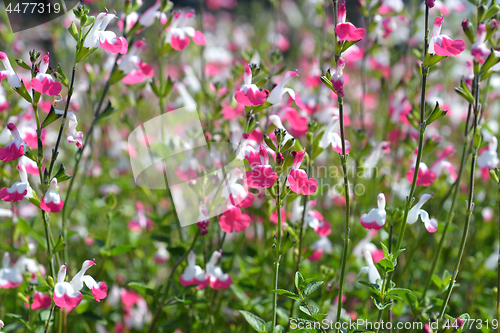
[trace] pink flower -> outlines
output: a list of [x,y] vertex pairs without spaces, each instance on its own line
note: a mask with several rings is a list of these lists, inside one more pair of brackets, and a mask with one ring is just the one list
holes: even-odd
[[341,57],[340,57],[336,65],[336,69],[334,73],[331,76],[331,80],[333,87],[335,91],[339,96],[344,97],[344,84],[343,69],[345,65],[345,60]]
[[307,220],[308,225],[321,237],[327,237],[331,232],[331,228],[329,222],[325,220],[324,219],[323,215],[318,211],[314,210],[310,210],[308,213]]
[[236,182],[241,178],[241,170],[237,168],[234,170],[232,170],[229,178],[223,188],[222,192],[222,196],[227,199],[229,204],[234,206],[243,207],[247,208],[252,206],[254,202],[254,195],[248,189],[248,187],[242,185]]
[[413,224],[417,221],[419,216],[422,221],[425,225],[428,232],[433,233],[437,230],[438,224],[437,220],[433,219],[429,219],[429,215],[426,211],[420,208],[433,196],[430,194],[423,194],[416,205],[410,209],[407,219],[407,224]]
[[9,188],[5,187],[0,190],[0,199],[9,202],[16,202],[20,201],[25,197],[28,199],[33,196],[33,191],[28,181],[26,170],[23,165],[18,165],[17,169],[20,175],[21,181],[15,183]]
[[134,231],[140,232],[142,230],[151,230],[153,226],[153,222],[148,218],[146,216],[144,206],[141,201],[137,201],[136,204],[137,216],[132,220],[128,223],[128,229]]
[[6,252],[3,257],[2,262],[2,267],[0,270],[0,288],[8,289],[11,288],[15,288],[20,285],[23,281],[23,277],[15,268],[10,266],[11,259],[10,254]]
[[54,289],[53,299],[55,304],[69,312],[75,307],[79,305],[83,297],[80,291],[83,287],[83,283],[90,289],[95,300],[99,302],[106,297],[108,286],[103,282],[98,283],[89,275],[85,275],[86,271],[96,263],[92,260],[86,260],[83,264],[81,269],[73,278],[70,282],[65,282],[67,266],[62,264],[57,277],[57,282]]
[[15,139],[10,141],[5,148],[0,148],[0,160],[7,162],[17,159],[24,155],[25,148],[25,144],[21,137],[21,136],[17,128],[13,123],[8,123],[7,127],[11,133],[14,138]]
[[85,39],[83,46],[89,49],[94,49],[99,46],[105,50],[109,52],[114,53],[126,54],[128,50],[128,44],[127,40],[123,37],[117,37],[115,33],[111,31],[105,31],[105,30],[112,19],[117,18],[115,14],[103,13],[98,14],[95,20],[93,25]]
[[252,171],[248,171],[244,174],[243,179],[249,188],[268,188],[274,185],[275,182],[278,178],[278,174],[274,172],[272,168],[269,164],[269,158],[268,153],[264,145],[259,146],[259,152],[261,164],[254,167]]
[[348,22],[346,24],[346,12],[345,3],[339,4],[338,13],[338,22],[335,31],[340,41],[358,41],[362,39],[365,35],[365,29],[361,28],[356,28],[352,23]]
[[291,129],[291,131],[290,131],[293,136],[298,137],[303,136],[308,130],[307,123],[308,125],[308,120],[307,116],[300,115],[296,109],[289,107],[288,107],[285,112],[285,117]]
[[[82,148],[83,146],[83,132],[80,132],[76,130],[78,123],[75,113],[72,111],[68,111],[67,115],[68,127],[66,134],[68,142],[69,143],[71,143],[75,142],[75,143],[78,148]],[[55,113],[58,114],[63,115],[65,111],[61,110],[57,110],[56,108]]]
[[285,75],[283,79],[271,92],[267,98],[267,102],[271,103],[273,105],[280,103],[284,94],[288,93],[289,95],[295,102],[299,108],[304,109],[305,107],[303,104],[302,100],[299,95],[299,94],[290,88],[284,86],[293,78],[299,74],[295,71],[288,71]]
[[490,56],[491,50],[486,46],[485,42],[486,34],[486,26],[484,23],[480,23],[477,29],[476,36],[476,42],[472,44],[471,52],[472,56],[474,56],[480,63],[484,63],[486,57]]
[[139,24],[144,27],[149,27],[154,24],[155,20],[155,19],[159,19],[161,24],[163,25],[167,23],[168,19],[165,13],[164,13],[160,11],[159,10],[161,6],[161,1],[157,0],[154,5],[149,8],[140,16],[139,20]]
[[244,83],[241,87],[239,91],[235,94],[235,98],[237,102],[246,106],[257,106],[265,103],[267,97],[270,91],[264,90],[261,91],[255,84],[252,84],[252,71],[250,65],[248,65],[245,70],[244,77]]
[[440,176],[444,170],[447,170],[452,180],[455,181],[457,177],[457,175],[454,170],[453,168],[453,164],[447,160],[447,157],[451,154],[455,152],[455,148],[452,146],[447,146],[443,151],[439,157],[431,166],[430,170],[435,173],[436,178],[440,177]]
[[[328,126],[323,135],[319,143],[319,147],[324,149],[330,145],[334,151],[338,153],[342,153],[342,141],[341,136],[337,133],[340,129],[338,125],[339,123],[339,116],[333,116],[330,121]],[[349,153],[351,145],[349,141],[345,140],[345,150],[346,154]]]
[[60,196],[56,191],[57,185],[57,179],[53,178],[49,187],[45,195],[40,202],[40,208],[45,211],[54,213],[62,211],[63,206],[63,201]]
[[4,80],[2,79],[7,79],[8,84],[14,89],[20,88],[21,86],[21,82],[19,78],[13,69],[7,56],[4,52],[0,52],[0,63],[1,61],[3,65],[5,69],[6,70],[0,71],[0,81]]
[[42,94],[53,96],[59,95],[62,89],[62,84],[54,80],[50,74],[46,74],[49,66],[49,56],[47,53],[43,58],[40,64],[38,73],[31,81],[32,88]]
[[[45,294],[38,291],[35,291],[34,295],[33,302],[31,305],[31,309],[34,310],[42,309],[46,309],[50,308],[52,304],[52,300],[50,296],[50,295]],[[30,307],[29,303],[25,303],[25,305],[28,309]]]
[[430,54],[435,54],[441,56],[455,56],[459,54],[464,51],[465,47],[464,41],[459,39],[453,40],[449,37],[445,35],[440,34],[443,21],[443,17],[441,15],[435,19],[432,35],[429,42],[429,48],[428,50]]
[[384,193],[379,193],[377,200],[378,208],[374,208],[367,214],[362,214],[360,218],[361,225],[366,229],[370,229],[377,230],[381,229],[385,225],[386,219],[386,213],[385,209],[386,201]]
[[320,260],[324,253],[328,254],[332,253],[333,249],[333,247],[331,241],[327,238],[329,237],[322,237],[317,240],[311,245],[310,249],[314,251],[312,255],[307,259],[311,261],[316,261]]
[[290,154],[294,159],[293,165],[287,180],[290,189],[296,193],[306,195],[314,194],[318,188],[318,184],[317,180],[313,178],[309,178],[304,170],[299,169],[304,157],[305,153],[303,150],[298,152],[294,151]]
[[191,37],[194,42],[199,45],[205,45],[206,43],[205,37],[203,33],[189,26],[185,26],[188,19],[194,16],[194,13],[190,12],[182,12],[178,13],[174,13],[171,25],[167,28],[166,41],[167,43],[171,44],[172,48],[176,50],[182,50],[189,45],[190,41],[189,37]]
[[210,287],[215,290],[222,289],[226,289],[230,287],[232,280],[231,276],[228,274],[223,272],[219,266],[216,266],[217,260],[221,257],[221,253],[218,251],[214,251],[209,261],[206,265],[206,270],[210,280]]
[[[425,187],[429,186],[434,182],[436,178],[436,174],[430,169],[428,167],[425,163],[421,162],[419,166],[419,171],[417,177],[416,185]],[[413,181],[414,174],[415,170],[415,166],[413,164],[412,166],[408,171],[406,175],[406,177],[409,183],[412,183]]]
[[187,261],[188,261],[188,265],[180,277],[180,281],[183,286],[197,285],[197,289],[203,289],[208,285],[210,278],[200,266],[196,265],[196,257],[195,252],[191,251],[188,256]]
[[149,78],[153,77],[154,73],[153,68],[148,64],[143,62],[139,56],[140,52],[146,49],[145,41],[139,40],[134,43],[129,51],[120,61],[118,67],[121,72],[126,75],[122,80],[126,85],[138,84]]
[[219,224],[222,230],[227,233],[239,232],[245,230],[250,224],[251,220],[249,215],[242,213],[241,208],[235,206],[229,205],[227,209],[221,216],[219,219]]

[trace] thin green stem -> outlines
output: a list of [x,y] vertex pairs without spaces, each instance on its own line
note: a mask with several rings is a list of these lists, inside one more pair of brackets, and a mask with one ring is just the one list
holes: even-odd
[[478,129],[478,124],[480,112],[479,98],[480,92],[479,90],[480,86],[480,74],[475,74],[473,82],[475,88],[474,103],[474,115],[472,137],[471,139],[473,147],[473,151],[471,164],[469,192],[467,206],[464,228],[458,255],[446,295],[440,311],[440,318],[443,318],[453,290],[459,271],[465,248],[470,227],[471,216],[474,206],[473,200],[474,198],[475,171],[478,147],[475,142]]
[[158,320],[161,314],[167,298],[170,289],[172,278],[178,267],[185,259],[188,255],[193,249],[195,245],[196,241],[200,235],[200,230],[198,229],[189,248],[179,259],[174,265],[170,274],[167,281],[163,295],[160,300],[154,317],[150,327],[148,333],[154,332],[155,327]]
[[[279,270],[279,266],[281,258],[281,237],[282,219],[281,215],[280,184],[280,178],[277,179],[276,201],[277,215],[278,219],[277,234],[277,241],[278,255],[274,262],[275,270],[273,285],[273,289],[278,289]],[[273,292],[273,331],[276,326],[277,316],[277,300],[278,294]],[[279,152],[279,143],[278,145],[278,154]]]
[[[500,323],[500,248],[499,246],[498,254],[498,258],[497,279],[497,295],[496,310],[496,314],[497,324]],[[500,200],[498,200],[498,217],[499,237],[499,241],[500,239]],[[500,181],[498,184],[498,192],[496,193],[500,194]],[[497,332],[498,333],[500,333],[500,325],[498,325]]]

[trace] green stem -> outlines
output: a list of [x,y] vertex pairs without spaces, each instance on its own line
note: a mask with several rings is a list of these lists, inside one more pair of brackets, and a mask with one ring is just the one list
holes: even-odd
[[[278,177],[277,182],[276,199],[277,215],[278,219],[277,234],[277,241],[278,255],[274,263],[275,269],[273,289],[278,289],[279,270],[279,266],[281,258],[281,236],[282,220],[281,213],[280,184],[280,180]],[[277,316],[277,293],[273,293],[273,331],[276,326]],[[278,155],[279,153],[279,143],[278,145]]]
[[[499,246],[498,260],[497,279],[497,295],[496,312],[497,324],[500,323],[500,248]],[[499,241],[500,239],[500,199],[498,202],[498,217],[499,237]],[[498,185],[499,186],[498,191],[497,197],[499,193],[500,195],[500,181]],[[498,333],[500,333],[500,325],[498,325],[497,332]]]
[[170,289],[172,278],[178,267],[185,259],[188,255],[193,249],[195,245],[196,241],[200,235],[200,231],[198,229],[189,248],[179,259],[175,264],[172,269],[167,281],[164,293],[160,300],[154,317],[150,327],[148,333],[154,332],[155,327],[158,320],[161,314],[167,298]]
[[475,74],[474,81],[475,92],[474,99],[474,110],[473,131],[471,140],[473,147],[473,151],[471,164],[469,192],[467,204],[465,223],[458,255],[446,295],[440,311],[440,318],[443,318],[455,284],[456,279],[457,279],[460,266],[463,256],[467,240],[472,212],[474,205],[473,201],[475,178],[475,170],[478,148],[474,142],[477,133],[480,108],[479,103],[479,91],[480,75]]

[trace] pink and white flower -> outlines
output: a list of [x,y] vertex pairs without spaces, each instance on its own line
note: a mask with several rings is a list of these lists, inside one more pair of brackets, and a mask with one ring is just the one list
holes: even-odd
[[46,74],[49,66],[49,56],[47,53],[43,58],[39,66],[39,71],[35,77],[31,81],[31,85],[34,90],[42,94],[52,96],[56,96],[60,94],[62,90],[62,86],[61,83],[54,80],[50,74]]
[[242,171],[237,168],[232,170],[228,180],[227,181],[222,190],[222,196],[227,199],[228,199],[230,204],[235,206],[248,208],[252,206],[255,199],[253,193],[251,193],[247,187],[236,182],[241,179],[241,175]]
[[200,266],[196,265],[196,254],[192,251],[188,255],[187,262],[188,260],[188,265],[180,277],[180,281],[183,286],[198,285],[197,289],[203,289],[208,285],[210,278]]
[[484,23],[480,23],[477,28],[476,35],[476,40],[473,44],[471,49],[471,53],[480,63],[484,63],[485,59],[490,55],[491,51],[486,45],[485,41],[486,37],[486,26]]
[[206,270],[210,280],[210,287],[215,290],[222,289],[226,289],[230,287],[232,280],[231,276],[227,273],[224,273],[220,267],[216,265],[217,261],[221,258],[221,252],[217,251],[214,251],[210,259],[206,265]]
[[331,74],[331,82],[335,91],[339,96],[344,97],[344,85],[343,68],[345,67],[345,63],[344,58],[340,57],[337,62],[335,72]]
[[336,33],[340,41],[358,41],[362,39],[365,35],[365,29],[361,28],[357,28],[351,23],[346,21],[346,10],[345,3],[339,4],[338,13],[338,20],[337,25],[335,29],[335,33]]
[[1,61],[3,65],[5,69],[6,70],[0,71],[0,81],[4,80],[2,79],[7,79],[8,84],[14,89],[20,88],[21,86],[21,82],[19,78],[13,69],[7,56],[4,52],[0,52],[0,63]]
[[[33,298],[33,303],[31,304],[31,310],[46,309],[50,308],[52,304],[52,301],[51,296],[38,291],[35,291]],[[25,303],[25,306],[29,308],[30,306],[28,303]]]
[[314,251],[312,255],[310,256],[309,256],[308,260],[312,261],[316,261],[320,260],[324,253],[325,254],[331,254],[333,251],[333,246],[331,242],[328,238],[329,237],[321,237],[313,243],[310,247],[310,249]]
[[25,144],[21,137],[21,136],[17,128],[13,123],[8,123],[7,127],[11,133],[15,140],[10,140],[6,147],[0,148],[0,160],[7,162],[17,159],[24,155],[25,149]]
[[21,181],[15,183],[9,188],[5,187],[0,190],[0,199],[9,202],[16,202],[20,201],[24,198],[30,199],[33,195],[33,191],[28,181],[26,170],[23,165],[18,165],[17,169],[20,175]]
[[145,213],[145,209],[143,203],[137,200],[136,205],[137,216],[132,220],[128,223],[128,229],[133,231],[150,230],[151,230],[153,226],[153,222],[148,218],[147,217]]
[[57,179],[53,178],[45,195],[40,202],[40,208],[45,211],[48,212],[56,213],[61,211],[64,205],[63,201],[60,196],[57,192]]
[[272,167],[269,163],[269,156],[267,150],[263,144],[259,148],[259,152],[261,164],[254,167],[252,171],[248,171],[244,174],[243,178],[248,187],[253,188],[268,188],[274,185],[275,181],[278,179],[278,175],[273,171]]
[[122,80],[126,85],[138,84],[149,78],[153,77],[154,73],[153,68],[148,64],[143,62],[139,56],[140,52],[146,49],[146,45],[144,41],[141,40],[134,42],[134,43],[129,51],[120,61],[118,68],[122,73],[126,75]]
[[[66,134],[68,142],[69,143],[71,143],[75,142],[75,143],[78,148],[82,148],[83,146],[83,132],[80,132],[76,130],[78,123],[75,113],[72,111],[68,111],[67,113],[68,127]],[[61,110],[57,110],[56,108],[55,113],[58,114],[63,115],[65,111]]]
[[171,25],[167,28],[166,41],[168,43],[172,46],[172,48],[179,51],[182,50],[188,46],[190,42],[190,37],[192,38],[193,42],[199,45],[206,45],[205,35],[200,31],[196,30],[192,27],[186,26],[187,20],[195,15],[191,12],[180,12],[174,13]]
[[257,106],[265,103],[267,97],[270,91],[265,90],[261,90],[254,84],[252,84],[252,71],[250,65],[247,65],[244,74],[244,84],[240,88],[240,89],[235,95],[235,99],[237,102],[246,106]]
[[498,156],[497,152],[498,144],[497,138],[495,136],[491,136],[490,140],[488,144],[488,149],[482,152],[478,158],[477,159],[477,163],[479,167],[483,169],[488,171],[490,169],[496,168],[500,162]]
[[459,39],[453,40],[449,37],[445,35],[441,35],[441,29],[443,21],[443,17],[439,15],[435,20],[432,34],[429,43],[428,53],[435,54],[439,56],[455,56],[459,54],[464,51],[465,47],[465,42]]
[[294,151],[290,154],[294,159],[293,165],[287,180],[289,186],[292,191],[299,194],[308,195],[313,194],[317,191],[318,187],[318,183],[316,179],[312,178],[308,178],[307,173],[303,170],[299,169],[305,155],[305,151],[300,151],[298,152]]
[[362,252],[367,266],[366,266],[362,268],[361,269],[359,274],[368,274],[368,279],[370,283],[375,284],[378,282],[376,281],[381,279],[381,278],[380,274],[377,269],[374,263],[373,258],[370,251],[365,248]]
[[100,47],[109,52],[114,53],[126,54],[128,50],[128,44],[127,40],[123,37],[117,37],[115,33],[111,31],[104,31],[107,27],[111,20],[117,18],[117,16],[113,14],[103,12],[98,15],[95,20],[93,25],[85,39],[83,46],[89,49],[94,49],[100,46]]
[[377,198],[377,202],[378,208],[374,208],[367,214],[362,214],[360,218],[361,225],[366,229],[370,229],[377,230],[381,229],[385,225],[386,219],[386,212],[385,208],[386,202],[385,195],[380,192]]
[[95,265],[95,261],[91,260],[87,260],[83,263],[82,268],[73,278],[70,282],[65,282],[67,266],[62,264],[57,277],[57,282],[55,286],[53,298],[56,305],[64,309],[68,312],[72,310],[75,307],[79,305],[83,297],[80,291],[83,287],[84,283],[90,289],[95,300],[99,302],[106,297],[108,288],[105,282],[101,282],[97,283],[91,275],[85,275],[86,271],[91,267]]
[[305,107],[303,104],[302,100],[297,92],[296,92],[290,88],[284,86],[293,78],[299,74],[295,71],[288,71],[283,78],[283,80],[277,85],[274,88],[270,93],[267,98],[267,102],[271,103],[273,105],[280,103],[284,94],[288,93],[289,95],[295,102],[299,108],[304,109]]
[[422,221],[425,225],[428,232],[433,233],[437,231],[438,223],[436,219],[430,219],[428,212],[420,208],[433,196],[430,194],[423,194],[416,205],[410,209],[407,219],[407,223],[411,225],[417,221],[419,216]]
[[[429,186],[434,182],[436,178],[440,176],[446,169],[449,174],[451,179],[454,180],[457,178],[457,175],[453,169],[453,165],[446,158],[456,150],[451,146],[447,146],[443,151],[438,159],[432,164],[430,168],[423,162],[420,162],[416,185],[425,187]],[[412,183],[414,175],[415,169],[416,152],[415,150],[414,160],[412,163],[412,167],[407,171],[406,177],[409,183]]]
[[153,25],[155,21],[155,19],[159,19],[162,25],[166,24],[168,20],[168,19],[165,13],[160,11],[161,5],[162,4],[160,0],[157,0],[154,5],[149,8],[140,16],[139,20],[139,24],[144,27],[149,27]]
[[[340,129],[339,124],[339,116],[333,116],[330,121],[328,126],[323,135],[319,143],[319,147],[324,149],[330,145],[334,151],[338,153],[342,153],[342,141],[341,137],[338,133]],[[345,153],[349,153],[351,145],[349,141],[345,139]]]
[[10,265],[11,261],[10,255],[7,251],[3,256],[2,263],[2,267],[0,270],[0,288],[8,289],[11,288],[15,288],[20,285],[23,281],[23,276],[14,268],[16,267]]

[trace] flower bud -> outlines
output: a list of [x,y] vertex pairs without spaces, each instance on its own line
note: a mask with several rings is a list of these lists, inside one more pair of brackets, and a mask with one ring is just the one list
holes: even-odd
[[478,22],[483,22],[485,18],[486,8],[484,5],[482,5],[478,7],[477,12],[477,18]]
[[47,284],[52,288],[55,288],[55,285],[52,277],[51,276],[47,276],[46,279]]
[[29,51],[30,60],[32,64],[36,63],[40,56],[40,52],[35,49]]
[[471,23],[468,19],[464,19],[462,22],[462,27],[465,34],[471,43],[474,43],[475,41],[475,34],[473,30],[473,27]]
[[307,127],[308,127],[308,131],[311,132],[316,132],[318,127],[318,125],[316,121],[312,120],[313,121],[308,122]]
[[499,179],[497,174],[498,170],[498,168],[496,169],[490,169],[489,172],[491,178],[495,183],[499,183]]
[[491,19],[488,23],[486,27],[486,35],[485,40],[487,40],[491,38],[491,37],[496,31],[499,25],[497,20],[495,19]]
[[281,154],[283,153],[278,153],[276,157],[276,161],[277,165],[279,165],[283,164],[284,160],[285,160],[283,155]]
[[426,0],[425,3],[429,8],[433,8],[435,5],[435,0]]

